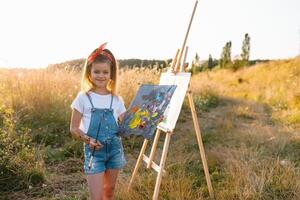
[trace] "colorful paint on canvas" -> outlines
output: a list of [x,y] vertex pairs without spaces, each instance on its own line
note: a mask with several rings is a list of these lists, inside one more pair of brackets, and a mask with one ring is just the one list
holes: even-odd
[[152,137],[159,122],[164,121],[164,113],[168,105],[177,86],[175,85],[141,85],[134,99],[125,114],[123,121],[120,125],[119,131],[120,135],[126,135],[124,136],[133,135],[141,135],[148,139]]

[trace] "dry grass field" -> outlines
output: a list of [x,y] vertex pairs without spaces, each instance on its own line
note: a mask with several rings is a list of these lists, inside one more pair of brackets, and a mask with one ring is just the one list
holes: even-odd
[[[300,199],[300,68],[300,57],[288,60],[280,60],[243,68],[235,72],[221,69],[196,74],[192,78],[191,85],[193,93],[215,195],[217,200],[248,199],[260,199],[264,200],[279,199]],[[70,104],[79,91],[81,74],[77,72],[58,70],[0,69],[0,199],[88,199],[87,185],[82,170],[82,144],[72,139],[69,132]],[[189,108],[188,101],[185,100],[176,128],[172,137],[166,163],[166,174],[163,178],[158,199],[209,199],[209,196]],[[116,191],[116,200],[152,199],[156,175],[153,170],[146,170],[145,165],[141,165],[140,170],[131,191],[127,192],[129,180],[143,141],[141,137],[132,137],[123,140],[128,163],[119,176]],[[136,69],[138,70],[120,70],[119,79],[119,92],[128,107],[141,83],[158,83],[160,74],[154,71]],[[163,144],[162,136],[155,160],[158,164]]]

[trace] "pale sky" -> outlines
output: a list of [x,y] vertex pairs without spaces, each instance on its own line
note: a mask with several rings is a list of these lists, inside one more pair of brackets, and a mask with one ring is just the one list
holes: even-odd
[[[104,42],[108,42],[107,46],[115,55],[117,59],[133,58],[148,59],[169,59],[175,56],[177,48],[181,48],[194,5],[196,0],[62,0],[0,0],[0,67],[45,67],[50,64],[86,57],[90,52]],[[215,58],[219,58],[223,47],[227,41],[232,41],[232,56],[240,54],[242,42],[245,33],[249,33],[251,40],[251,52],[250,59],[267,59],[290,58],[299,54],[300,48],[300,0],[199,0],[187,43],[189,49],[187,62],[191,62],[197,52],[201,59],[207,59],[210,53]]]

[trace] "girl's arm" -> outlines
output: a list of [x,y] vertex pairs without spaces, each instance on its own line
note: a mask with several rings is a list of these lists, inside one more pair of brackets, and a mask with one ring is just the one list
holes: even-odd
[[72,109],[71,121],[70,126],[70,131],[73,137],[77,139],[79,139],[83,141],[88,144],[90,143],[90,138],[82,131],[79,128],[82,115],[82,114],[75,109]]
[[125,111],[124,113],[120,114],[118,118],[119,124],[123,121],[125,115]]

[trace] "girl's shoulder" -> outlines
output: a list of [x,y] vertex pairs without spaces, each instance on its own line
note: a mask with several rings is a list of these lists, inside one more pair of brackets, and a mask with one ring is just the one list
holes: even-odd
[[87,96],[86,92],[82,91],[79,91],[77,95],[77,98],[85,98]]
[[124,103],[124,101],[122,97],[118,95],[114,95],[114,98],[117,102]]
[[88,97],[86,92],[84,91],[79,91],[77,94],[76,98],[74,98],[80,101],[84,101],[88,100]]
[[87,102],[85,95],[85,93],[81,91],[79,91],[71,104],[71,108],[74,108],[82,113],[83,113],[84,108]]

